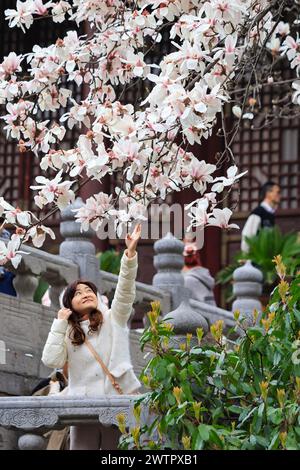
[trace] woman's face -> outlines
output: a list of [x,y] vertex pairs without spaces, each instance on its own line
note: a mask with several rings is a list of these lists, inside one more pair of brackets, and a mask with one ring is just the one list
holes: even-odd
[[89,286],[84,284],[78,284],[73,298],[71,303],[72,309],[82,316],[91,312],[97,308],[98,302],[97,296]]

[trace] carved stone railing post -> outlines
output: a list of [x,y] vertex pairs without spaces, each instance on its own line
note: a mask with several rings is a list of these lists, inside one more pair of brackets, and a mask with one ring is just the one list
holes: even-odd
[[33,301],[34,295],[39,283],[38,275],[25,268],[24,265],[21,264],[17,271],[15,273],[15,277],[13,280],[13,285],[17,294],[17,297],[22,299],[27,300]]
[[190,290],[184,286],[184,278],[181,271],[184,265],[184,259],[183,254],[184,244],[169,232],[165,237],[155,242],[154,247],[155,252],[154,265],[158,272],[153,278],[153,285],[163,291],[168,291],[171,295],[171,310],[164,315],[173,319],[169,322],[174,325],[174,332],[179,335],[184,335],[189,332],[195,333],[198,327],[202,327],[205,333],[208,331],[208,323],[199,311],[195,310],[190,303]]
[[[43,280],[50,284],[49,292],[49,296],[51,303],[51,307],[56,309],[56,310],[61,308],[59,299],[62,292],[67,285],[66,279],[62,278],[59,273],[54,271],[49,270],[44,273],[43,274]],[[71,279],[69,279],[69,282],[71,282]]]
[[262,293],[263,279],[263,275],[261,271],[252,265],[251,261],[249,259],[244,265],[236,269],[233,274],[233,292],[236,298],[232,306],[232,312],[239,310],[241,315],[250,319],[253,319],[253,311],[256,309],[260,314],[262,310],[262,305],[259,299]]
[[99,269],[99,261],[96,256],[95,251],[95,246],[91,241],[94,233],[91,229],[82,233],[80,230],[80,224],[75,221],[75,215],[72,209],[77,209],[83,206],[83,202],[81,198],[76,198],[75,202],[62,211],[62,221],[60,225],[60,231],[65,240],[61,243],[59,253],[63,257],[72,261],[79,266],[79,274],[80,278],[84,278],[94,282],[98,289],[102,292],[101,279],[101,273]]
[[208,323],[201,313],[191,305],[190,300],[190,292],[188,288],[183,294],[182,300],[178,307],[164,316],[171,319],[169,321],[174,327],[173,331],[177,335],[186,335],[186,333],[191,333],[195,335],[197,328],[202,328],[205,334],[208,332]]
[[183,254],[184,244],[170,233],[169,232],[166,236],[154,243],[154,249],[155,253],[154,260],[154,266],[157,271],[153,278],[152,285],[163,291],[168,291],[171,295],[171,308],[174,309],[178,307],[182,300],[185,291],[184,282],[184,278],[181,272],[184,265],[184,259]]
[[47,441],[43,436],[36,434],[30,433],[22,435],[19,439],[18,444],[19,450],[45,450],[47,445]]

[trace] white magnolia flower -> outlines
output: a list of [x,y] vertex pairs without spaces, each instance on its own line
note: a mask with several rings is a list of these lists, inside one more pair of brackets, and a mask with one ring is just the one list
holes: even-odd
[[190,174],[194,182],[193,185],[194,189],[202,193],[207,189],[207,183],[213,182],[212,174],[216,169],[216,165],[206,163],[204,160],[200,161],[195,159],[192,163],[190,171]]
[[52,8],[53,21],[56,23],[60,23],[64,21],[65,19],[65,15],[67,11],[71,11],[70,6],[70,5],[67,1],[61,0]]
[[188,209],[190,208],[190,213],[189,211],[188,215],[191,219],[190,225],[189,226],[187,230],[189,231],[191,227],[198,227],[203,228],[207,225],[209,218],[208,220],[208,215],[207,210],[209,206],[209,204],[208,200],[203,198],[197,201],[195,201],[197,205],[189,205],[185,208]]
[[227,176],[225,177],[219,177],[214,180],[215,184],[211,187],[212,192],[216,192],[219,193],[223,191],[224,187],[231,186],[239,179],[247,173],[247,171],[243,172],[244,173],[237,174],[238,170],[237,166],[234,165],[227,169]]
[[15,269],[16,269],[21,261],[22,257],[21,255],[26,253],[26,252],[19,250],[21,244],[21,240],[19,236],[15,234],[13,234],[7,245],[2,241],[0,241],[0,265],[6,264],[10,260],[12,264]]
[[68,204],[73,202],[75,198],[75,193],[69,189],[74,182],[66,181],[62,181],[62,169],[56,176],[52,181],[42,176],[36,177],[36,182],[41,184],[36,186],[30,186],[31,189],[36,190],[40,190],[37,196],[35,196],[35,201],[37,205],[41,208],[46,204],[51,203],[55,201],[56,205],[61,209],[65,208]]
[[254,114],[250,112],[243,114],[242,118],[245,119],[253,120],[254,118]]
[[300,82],[299,80],[292,83],[292,85],[293,89],[296,90],[293,94],[293,99],[292,97],[293,103],[300,105]]
[[16,6],[16,10],[10,9],[5,10],[5,16],[8,21],[9,19],[9,25],[12,29],[15,25],[19,27],[25,32],[25,27],[28,28],[32,25],[33,21],[33,16],[35,9],[35,4],[33,0],[27,0],[23,2],[19,0],[17,0]]
[[230,229],[232,228],[239,229],[239,226],[236,224],[230,224],[228,223],[230,218],[232,214],[232,211],[228,208],[221,209],[215,208],[212,213],[212,214],[209,215],[208,224],[209,225],[213,226],[217,226],[223,229]]
[[18,224],[23,227],[27,227],[30,225],[32,216],[31,217],[31,213],[26,211],[22,211],[18,208],[17,208],[10,211],[7,211],[5,215],[6,221],[11,224]]
[[8,75],[11,75],[22,70],[20,66],[20,65],[22,61],[22,56],[17,56],[15,52],[11,52],[6,58],[5,56],[3,61],[0,65],[0,76],[3,78]]
[[32,242],[35,247],[40,248],[44,243],[47,234],[50,235],[51,239],[55,240],[55,234],[52,229],[43,225],[39,225],[31,228],[27,231],[24,241],[28,241],[30,237],[32,240]]
[[7,203],[3,197],[1,195],[0,200],[0,217],[6,211],[14,211],[15,209],[11,204]]
[[81,223],[81,231],[87,231],[90,225],[96,231],[99,229],[104,219],[108,219],[109,211],[113,208],[112,203],[112,195],[108,196],[107,194],[101,192],[87,199],[84,206],[78,209],[74,209],[73,211],[75,214],[76,222]]
[[240,118],[242,115],[242,110],[240,106],[235,105],[235,106],[232,107],[232,113],[238,118]]

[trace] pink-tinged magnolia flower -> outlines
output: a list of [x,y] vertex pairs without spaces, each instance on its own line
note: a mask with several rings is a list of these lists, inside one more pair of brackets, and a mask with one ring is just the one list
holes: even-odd
[[235,35],[230,35],[226,37],[225,42],[225,61],[227,65],[227,67],[231,70],[235,62],[236,52],[237,35],[238,34],[233,34]]
[[168,75],[162,75],[158,76],[153,74],[148,74],[147,78],[156,84],[146,99],[142,104],[142,105],[148,102],[153,105],[157,105],[162,103],[163,99],[167,97],[169,88],[174,82],[174,80],[171,80]]
[[56,4],[51,1],[50,1],[45,4],[44,5],[43,0],[33,0],[34,8],[33,12],[38,15],[42,16],[48,13],[48,9],[54,5]]
[[32,242],[35,247],[40,248],[44,243],[47,234],[50,235],[51,239],[55,240],[55,234],[52,229],[43,225],[37,225],[39,226],[34,226],[28,230],[24,239],[25,242],[31,238]]
[[107,194],[101,192],[87,199],[84,206],[78,209],[74,209],[73,211],[75,214],[76,222],[81,223],[81,231],[87,231],[90,225],[96,232],[99,229],[104,219],[108,219],[109,211],[113,208],[112,201],[112,195],[108,196]]
[[207,187],[207,183],[213,182],[213,178],[211,175],[216,169],[216,165],[209,164],[202,160],[203,161],[194,160],[191,166],[190,172],[193,182],[193,186],[196,191],[203,193]]
[[295,57],[300,46],[300,40],[298,36],[297,41],[291,36],[288,36],[283,43],[280,49],[282,52],[282,54],[286,54],[289,61],[292,61]]
[[21,243],[21,239],[19,235],[13,234],[11,238],[12,239],[8,241],[7,246],[4,241],[0,241],[0,265],[3,265],[10,261],[15,269],[16,269],[21,261],[22,257],[21,254],[27,254],[23,251],[19,250]]
[[118,237],[121,237],[123,231],[125,227],[127,231],[131,227],[133,222],[140,221],[147,221],[147,210],[144,204],[135,202],[129,204],[128,209],[120,209],[118,210],[114,209],[110,211],[110,215],[115,216],[115,227]]
[[27,29],[32,25],[33,21],[33,15],[35,8],[35,4],[33,0],[27,0],[23,2],[19,0],[17,0],[16,6],[16,10],[10,9],[5,10],[5,16],[8,21],[9,19],[9,25],[12,29],[12,27],[17,26],[21,28],[25,32],[24,25]]
[[278,54],[280,51],[281,42],[279,38],[273,37],[267,44],[266,46],[271,52],[274,56]]
[[5,76],[11,75],[22,70],[20,65],[22,61],[22,56],[17,56],[15,52],[11,52],[8,56],[4,58],[4,60],[0,65],[0,76],[1,78],[5,78]]
[[121,161],[126,161],[131,162],[137,160],[139,156],[139,143],[137,142],[132,142],[131,140],[127,139],[121,139],[115,144],[114,149],[115,156],[119,157],[120,162]]
[[55,5],[52,9],[53,21],[56,23],[60,23],[64,21],[66,12],[70,11],[71,13],[71,7],[68,1],[60,0],[59,2],[55,4]]
[[9,211],[6,211],[5,216],[7,222],[11,224],[18,224],[22,226],[23,227],[27,227],[30,225],[32,217],[30,212],[26,211],[21,211],[21,209],[17,208]]
[[[139,2],[125,2],[121,0],[18,0],[14,10],[5,10],[11,26],[29,28],[36,17],[44,16],[55,22],[66,20],[78,24],[88,24],[89,36],[80,36],[73,30],[46,47],[35,45],[29,54],[18,56],[14,53],[9,54],[0,65],[0,104],[6,106],[7,114],[3,117],[8,138],[16,139],[20,151],[33,151],[40,159],[40,167],[44,172],[49,168],[60,172],[53,180],[39,179],[35,199],[39,208],[51,202],[63,207],[75,198],[71,188],[73,179],[80,179],[83,175],[100,181],[105,174],[119,173],[123,194],[115,200],[126,200],[130,207],[133,200],[146,206],[157,197],[165,198],[168,193],[192,187],[204,197],[193,204],[192,224],[203,226],[210,220],[216,220],[212,213],[217,205],[216,195],[233,184],[242,176],[232,167],[225,177],[214,179],[215,166],[196,159],[193,153],[186,150],[186,144],[202,144],[202,140],[211,136],[225,102],[234,103],[233,114],[240,119],[253,119],[260,106],[259,102],[243,115],[239,94],[233,94],[234,80],[238,80],[248,58],[262,51],[262,59],[273,59],[261,45],[266,44],[273,53],[285,54],[294,75],[298,75],[300,70],[300,40],[288,23],[277,22],[273,12],[268,10],[269,0],[256,1],[250,0],[143,0]],[[116,202],[103,195],[94,197],[81,213],[83,227],[98,228],[106,217],[110,216]],[[0,209],[20,230],[33,224],[33,214],[13,208],[6,209]],[[165,21],[172,21],[169,38],[176,48],[169,54],[163,50],[162,36],[168,42],[168,32],[163,26]],[[77,137],[73,149],[67,149],[64,139],[67,129],[74,129]],[[159,64],[149,64],[149,49],[160,48],[162,56]],[[295,77],[292,96],[294,105],[300,105],[299,85]],[[44,234],[31,230],[32,236],[39,245],[44,241]],[[118,224],[128,219],[130,210],[116,214]],[[140,85],[147,90],[144,103],[140,103],[140,93],[134,96]],[[271,67],[264,75],[270,87],[273,79]],[[83,97],[73,84],[86,87]],[[21,76],[21,64],[26,60],[26,75]],[[43,111],[56,111],[48,118],[42,117]],[[62,169],[68,182],[61,182]],[[126,104],[128,95],[133,104]],[[211,192],[205,195],[209,185]]]
[[33,103],[23,100],[19,100],[19,102],[14,104],[12,103],[8,103],[6,107],[7,110],[9,114],[6,115],[1,118],[6,121],[6,123],[10,124],[19,119],[19,118],[23,121],[26,119],[28,111],[33,108]]
[[42,183],[37,186],[30,186],[31,189],[36,190],[40,190],[37,196],[35,196],[35,203],[41,208],[45,205],[50,203],[55,202],[59,209],[63,209],[70,203],[74,202],[75,198],[75,193],[69,189],[74,182],[66,181],[62,181],[62,169],[56,176],[52,181],[42,176],[35,177],[37,183]]
[[223,229],[229,229],[233,228],[235,229],[239,229],[239,226],[236,224],[230,224],[228,223],[230,218],[232,214],[232,211],[228,208],[220,209],[216,208],[212,210],[214,211],[209,215],[208,224],[208,225],[215,226],[219,227]]

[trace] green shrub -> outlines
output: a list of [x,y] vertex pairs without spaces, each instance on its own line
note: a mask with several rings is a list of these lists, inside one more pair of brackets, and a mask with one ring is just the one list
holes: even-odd
[[116,250],[111,249],[101,253],[96,254],[99,259],[99,265],[101,270],[109,272],[115,274],[119,274],[120,266],[120,265],[122,254],[116,251]]
[[[221,449],[225,450],[284,449],[300,449],[300,341],[300,273],[290,283],[285,279],[286,271],[280,256],[275,259],[280,281],[274,292],[268,306],[259,321],[257,312],[253,312],[253,319],[246,321],[235,311],[236,328],[244,333],[230,345],[224,340],[222,320],[211,326],[212,343],[203,345],[203,330],[197,329],[198,345],[191,347],[191,335],[187,335],[185,343],[178,348],[171,347],[172,327],[167,320],[159,321],[159,304],[155,302],[149,315],[150,327],[144,331],[141,341],[142,350],[147,344],[154,354],[140,376],[148,391],[136,400],[135,408],[136,426],[127,431],[120,415],[120,428],[123,433],[120,445],[121,449]],[[152,423],[144,424],[140,420],[140,413],[144,406],[151,411]]]
[[36,291],[35,290],[33,301],[41,304],[42,303],[42,299],[44,295],[48,289],[49,288],[49,284],[40,278],[39,281]]
[[265,228],[260,230],[256,236],[250,238],[246,238],[249,248],[249,252],[237,252],[232,263],[221,270],[216,276],[217,284],[221,284],[225,286],[225,295],[228,302],[232,301],[233,297],[232,292],[232,279],[234,270],[242,264],[245,260],[249,260],[261,270],[264,276],[264,282],[266,286],[272,286],[276,280],[276,270],[272,261],[275,256],[281,255],[282,259],[288,270],[287,274],[293,276],[300,265],[300,244],[298,240],[298,234],[294,233],[282,234],[279,228],[276,226],[273,228]]

